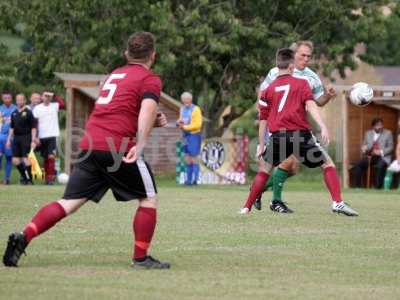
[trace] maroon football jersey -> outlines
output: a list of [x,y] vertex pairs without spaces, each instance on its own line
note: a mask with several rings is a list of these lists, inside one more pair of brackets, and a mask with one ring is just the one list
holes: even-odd
[[300,130],[309,130],[310,126],[307,120],[305,105],[307,100],[313,100],[312,92],[307,81],[303,79],[297,78],[290,75],[281,75],[274,81],[263,92],[260,99],[260,120],[268,120],[268,127],[270,132],[273,133],[282,130],[287,130],[291,131]]
[[162,87],[161,79],[151,71],[138,64],[129,64],[113,71],[108,77],[103,85],[98,99],[87,123],[85,135],[82,139],[80,144],[80,148],[86,150],[92,149],[96,150],[126,152],[135,144],[135,138],[138,127],[138,118],[141,106],[141,101],[145,98],[151,98],[158,102]]

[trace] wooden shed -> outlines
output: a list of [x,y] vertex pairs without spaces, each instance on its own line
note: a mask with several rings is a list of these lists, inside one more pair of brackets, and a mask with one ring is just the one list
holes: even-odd
[[[374,117],[381,117],[384,121],[384,126],[393,132],[394,138],[398,131],[397,124],[400,113],[400,67],[396,66],[373,66],[359,60],[357,70],[346,70],[346,78],[342,79],[338,74],[333,74],[338,97],[321,109],[321,113],[330,131],[331,139],[336,144],[336,161],[343,164],[342,173],[343,183],[345,187],[350,187],[350,175],[349,171],[356,162],[362,157],[361,146],[365,132],[371,128],[371,122]],[[351,104],[348,99],[348,93],[353,84],[360,81],[369,83],[374,88],[374,96],[373,103],[365,107],[360,108]]]
[[336,86],[336,89],[340,91],[339,96],[335,101],[336,108],[332,112],[325,111],[325,117],[327,125],[333,135],[333,139],[336,147],[336,154],[335,161],[343,163],[342,174],[344,187],[350,187],[350,170],[355,163],[362,158],[361,147],[364,137],[366,131],[370,129],[372,120],[377,117],[381,117],[384,121],[385,128],[391,130],[395,139],[396,144],[396,135],[398,132],[398,121],[400,117],[400,86],[372,86],[374,90],[374,95],[373,102],[365,107],[358,107],[350,103],[348,96],[351,86]]
[[[54,74],[63,81],[66,89],[66,109],[67,113],[66,122],[65,149],[65,172],[70,173],[73,163],[79,152],[79,142],[84,132],[85,124],[89,116],[93,109],[101,87],[106,75],[90,74],[56,73]],[[152,168],[155,173],[174,172],[176,167],[175,148],[175,142],[181,138],[181,134],[180,129],[176,128],[175,123],[179,116],[179,111],[182,104],[176,100],[162,92],[160,100],[159,110],[163,112],[167,116],[169,123],[166,128],[157,128],[153,130],[147,147],[145,151],[146,160],[152,165]]]

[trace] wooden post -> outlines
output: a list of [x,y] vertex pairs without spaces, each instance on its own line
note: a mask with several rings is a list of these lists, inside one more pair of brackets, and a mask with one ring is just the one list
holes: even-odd
[[342,128],[343,150],[343,169],[342,167],[343,184],[344,188],[349,188],[349,160],[348,139],[348,102],[346,96],[346,91],[342,91]]
[[369,155],[367,156],[368,162],[367,177],[366,188],[368,189],[370,188],[371,174],[371,161],[372,157]]
[[70,175],[71,169],[71,165],[72,143],[72,127],[74,114],[73,111],[73,90],[70,86],[66,90],[66,133],[64,159],[64,164],[65,172]]

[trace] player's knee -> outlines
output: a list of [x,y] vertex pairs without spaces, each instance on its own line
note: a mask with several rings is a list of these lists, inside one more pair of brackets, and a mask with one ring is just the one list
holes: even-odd
[[293,176],[297,174],[299,172],[300,168],[300,163],[297,161],[293,161],[292,166],[291,164],[291,168],[292,169],[288,170],[289,174],[289,176]]
[[13,157],[12,161],[14,165],[19,165],[20,163],[20,159],[15,157]]
[[83,199],[69,200],[62,199],[57,201],[64,209],[66,213],[66,215],[69,215],[77,211],[86,201],[86,199]]
[[139,206],[144,207],[152,208],[157,209],[158,205],[158,201],[156,197],[147,197],[149,198],[145,198],[138,200],[140,201]]
[[324,169],[329,168],[336,168],[336,167],[334,163],[330,161],[327,162],[322,165],[323,170]]
[[299,163],[295,158],[291,157],[288,158],[288,159],[282,162],[279,166],[280,169],[286,170],[289,174],[293,175],[297,173],[299,169]]
[[269,174],[271,174],[273,167],[272,165],[266,162],[265,162],[261,165],[259,165],[259,172],[263,172]]

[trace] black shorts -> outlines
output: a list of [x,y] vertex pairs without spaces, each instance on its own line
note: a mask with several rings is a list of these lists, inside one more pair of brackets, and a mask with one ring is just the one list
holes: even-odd
[[298,160],[307,167],[312,168],[319,167],[329,160],[329,157],[325,150],[322,148],[317,140],[310,131],[306,130],[302,131],[284,131],[273,133],[270,137],[266,150],[263,156],[265,161],[271,164],[275,167],[285,160],[291,155],[295,155]]
[[80,161],[75,164],[67,185],[63,198],[66,199],[77,199],[86,198],[95,202],[99,202],[106,192],[111,189],[117,201],[128,201],[134,199],[141,199],[155,196],[157,192],[156,187],[151,169],[147,163],[142,159],[130,164],[121,161],[119,168],[115,169],[114,159],[110,152],[102,151],[93,151],[89,152],[83,151],[79,157]]
[[32,139],[30,134],[27,135],[16,135],[15,134],[13,143],[12,148],[13,157],[19,157],[17,158],[24,157],[28,157],[31,147],[31,143]]
[[40,152],[42,157],[46,159],[47,159],[49,155],[56,155],[57,144],[56,141],[56,137],[48,137],[50,138],[46,138],[40,139]]

